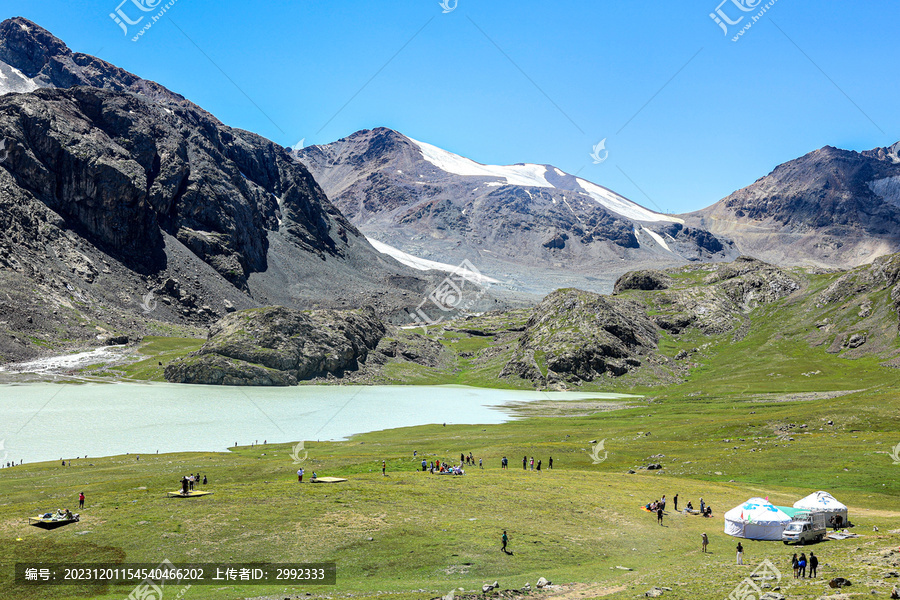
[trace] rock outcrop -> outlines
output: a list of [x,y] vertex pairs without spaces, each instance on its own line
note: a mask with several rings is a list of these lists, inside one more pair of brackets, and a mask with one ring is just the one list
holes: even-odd
[[613,294],[617,294],[627,290],[661,290],[666,289],[671,281],[671,278],[663,272],[656,270],[639,270],[637,271],[630,271],[621,276],[614,285]]
[[200,350],[167,366],[164,373],[167,381],[178,383],[237,385],[294,385],[299,381],[326,375],[342,376],[344,372],[357,370],[386,333],[386,328],[371,308],[354,311],[321,310],[306,312],[280,307],[266,307],[235,312],[224,317],[210,329],[208,340]]
[[567,289],[551,293],[534,309],[512,358],[501,372],[500,377],[514,376],[538,382],[551,383],[555,381],[591,381],[601,375],[619,376],[641,364],[641,357],[655,349],[659,338],[657,327],[647,315],[643,306],[637,302],[609,297],[579,290]]

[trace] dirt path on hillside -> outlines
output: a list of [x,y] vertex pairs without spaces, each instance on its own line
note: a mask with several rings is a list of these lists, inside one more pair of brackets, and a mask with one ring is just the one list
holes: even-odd
[[541,597],[542,599],[555,600],[580,600],[586,597],[591,598],[602,597],[617,593],[627,591],[627,586],[623,585],[614,587],[602,586],[595,584],[571,584],[562,586],[549,592],[544,592]]

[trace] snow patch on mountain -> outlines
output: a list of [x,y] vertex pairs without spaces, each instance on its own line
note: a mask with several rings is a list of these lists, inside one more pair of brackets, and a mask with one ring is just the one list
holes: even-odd
[[654,212],[647,209],[603,187],[580,178],[577,178],[578,185],[591,197],[606,208],[629,219],[640,221],[662,221],[683,223],[682,219]]
[[672,252],[671,248],[668,245],[662,237],[657,233],[651,230],[644,228],[643,231],[649,235],[653,240],[667,251]]
[[34,91],[40,87],[30,78],[26,76],[20,71],[0,60],[0,95],[11,93],[29,93]]
[[504,166],[492,165],[484,165],[429,144],[408,138],[412,142],[421,150],[424,159],[438,168],[446,172],[458,175],[467,176],[492,177],[505,179],[507,184],[514,185],[550,188],[554,187],[545,178],[547,166],[532,164],[520,164]]
[[499,283],[499,281],[484,275],[459,266],[420,258],[402,251],[394,247],[371,238],[366,237],[367,241],[378,251],[392,257],[400,263],[418,270],[435,270],[443,272],[457,272],[465,279],[478,283]]

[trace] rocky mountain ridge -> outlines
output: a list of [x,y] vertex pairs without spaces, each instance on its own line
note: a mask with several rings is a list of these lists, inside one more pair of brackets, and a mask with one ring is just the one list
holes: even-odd
[[686,224],[705,229],[716,235],[732,239],[741,252],[778,264],[846,268],[871,263],[875,258],[900,251],[900,161],[895,152],[899,145],[858,152],[827,146],[776,167],[771,173],[705,209],[684,215]]

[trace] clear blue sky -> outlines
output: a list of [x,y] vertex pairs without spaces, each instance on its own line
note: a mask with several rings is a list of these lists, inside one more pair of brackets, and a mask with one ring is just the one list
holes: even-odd
[[[284,145],[328,143],[360,129],[385,126],[484,163],[544,162],[607,186],[648,207],[673,213],[699,209],[769,173],[774,166],[827,144],[857,150],[890,145],[900,139],[900,83],[897,38],[900,4],[895,0],[856,2],[778,0],[734,43],[730,38],[767,4],[762,0],[726,0],[720,10],[729,19],[745,18],[726,35],[710,17],[720,0],[693,0],[667,3],[558,0],[554,2],[447,0],[455,9],[445,14],[437,0],[379,2],[350,0],[275,0],[268,2],[179,0],[135,43],[130,38],[148,18],[124,34],[109,16],[122,0],[2,0],[3,18],[20,15],[39,23],[77,51],[93,54],[188,97],[230,125],[253,131]],[[126,0],[120,10],[134,21],[141,13],[132,2],[155,5],[161,0]],[[599,165],[590,158],[591,147],[605,137],[609,156]]]

